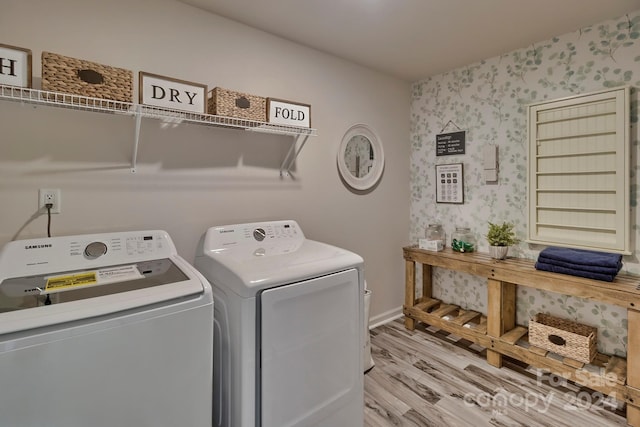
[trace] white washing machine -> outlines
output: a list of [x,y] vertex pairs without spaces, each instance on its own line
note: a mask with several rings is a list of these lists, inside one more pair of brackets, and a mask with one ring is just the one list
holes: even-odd
[[131,426],[141,427],[212,426],[213,299],[210,285],[202,275],[179,256],[168,234],[163,231],[141,231],[34,239],[10,242],[0,252],[0,424],[4,426],[37,427],[98,427]]
[[363,333],[363,259],[350,251],[307,239],[295,221],[275,221],[212,227],[202,237],[194,264],[213,286],[215,307],[214,358],[214,426],[231,427],[276,427],[299,426],[352,427],[363,426],[363,372],[362,365]]

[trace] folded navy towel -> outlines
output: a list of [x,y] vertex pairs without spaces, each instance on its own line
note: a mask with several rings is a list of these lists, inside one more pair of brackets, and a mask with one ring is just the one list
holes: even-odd
[[541,262],[566,268],[574,269],[602,274],[615,275],[620,271],[620,267],[606,267],[595,265],[585,265],[572,263],[561,261],[551,258],[546,257],[541,253],[538,257],[538,262]]
[[579,265],[583,265],[616,268],[618,272],[622,266],[622,255],[618,254],[568,248],[548,247],[540,252],[540,256],[549,259],[553,259],[557,261]]
[[545,263],[539,261],[535,263],[535,269],[546,271],[570,275],[587,278],[604,281],[612,282],[615,278],[615,274],[606,274],[576,269],[568,268],[556,265]]

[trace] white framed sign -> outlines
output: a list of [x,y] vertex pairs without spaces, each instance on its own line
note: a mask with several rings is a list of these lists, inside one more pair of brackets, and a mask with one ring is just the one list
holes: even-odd
[[32,88],[32,54],[31,50],[2,44],[0,44],[0,84],[19,87]]
[[458,163],[456,164],[452,164],[436,165],[436,203],[445,203],[464,204],[463,168],[463,163]]
[[267,98],[267,119],[269,123],[304,127],[311,127],[310,112],[310,105],[297,103],[273,98]]
[[206,109],[207,85],[200,84],[144,72],[139,72],[139,100],[140,104],[169,109],[186,111],[197,113],[206,114]]

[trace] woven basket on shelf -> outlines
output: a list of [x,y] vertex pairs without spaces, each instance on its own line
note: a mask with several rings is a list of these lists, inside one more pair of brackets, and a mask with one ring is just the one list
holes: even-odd
[[131,103],[133,98],[133,73],[129,70],[109,66],[48,52],[42,52],[42,90],[60,92],[89,97],[113,100]]
[[545,314],[539,313],[529,320],[529,342],[533,345],[571,359],[577,360],[584,363],[589,363],[595,358],[597,351],[597,328]]
[[266,121],[266,98],[216,87],[209,92],[208,105],[208,113],[210,114],[237,118],[258,121],[262,122]]

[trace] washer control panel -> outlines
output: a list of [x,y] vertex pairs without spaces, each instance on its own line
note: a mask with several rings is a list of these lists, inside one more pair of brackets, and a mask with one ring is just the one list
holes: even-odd
[[116,254],[128,257],[136,257],[155,254],[166,246],[164,235],[151,232],[146,234],[130,233],[119,235],[105,235],[98,239],[95,239],[91,236],[79,236],[69,242],[68,250],[68,254],[73,257],[83,257],[87,259],[96,259],[108,254]]
[[22,275],[46,272],[80,269],[100,265],[113,265],[130,263],[170,257],[176,253],[174,245],[167,233],[161,230],[109,233],[86,235],[66,236],[26,240],[10,242],[3,248],[4,254],[0,268],[10,271],[15,271]]
[[88,244],[84,250],[84,255],[90,259],[94,259],[106,254],[107,250],[106,244],[102,242],[97,241]]
[[266,233],[264,229],[259,227],[259,228],[254,229],[253,233],[253,237],[258,241],[263,241],[265,238],[266,237]]

